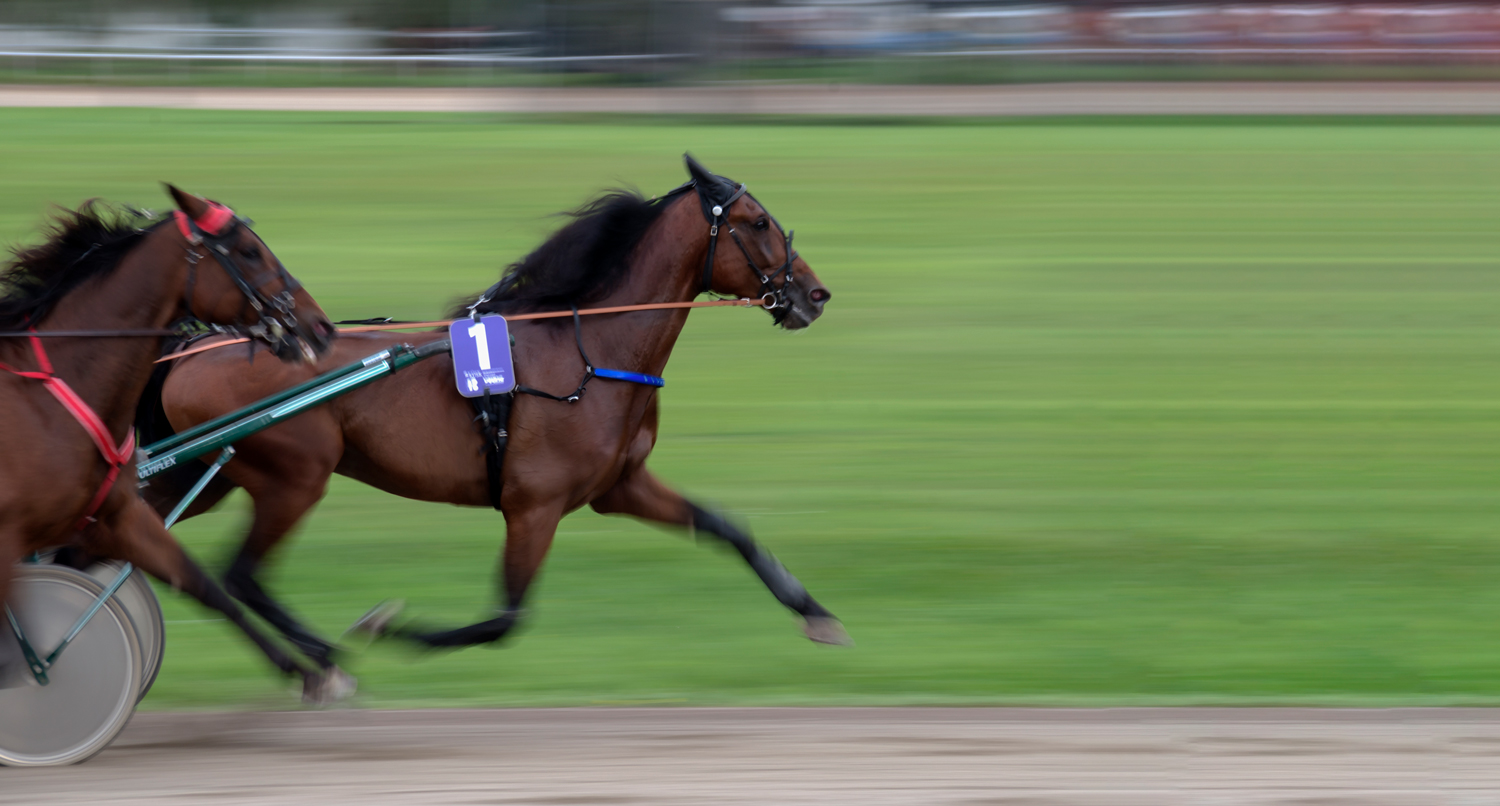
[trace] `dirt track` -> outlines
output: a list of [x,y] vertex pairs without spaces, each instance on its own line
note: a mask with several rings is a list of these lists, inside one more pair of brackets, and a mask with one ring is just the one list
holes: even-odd
[[83,766],[57,769],[0,769],[0,802],[7,804],[283,803],[350,804],[829,804],[953,806],[1179,806],[1312,806],[1493,806],[1500,803],[1500,712],[1491,710],[1131,709],[891,709],[604,709],[139,715],[115,745]]
[[326,89],[121,87],[0,85],[0,107],[140,107],[236,110],[420,112],[514,112],[547,113],[610,112],[728,114],[758,114],[1002,116],[1140,114],[1500,114],[1500,83],[1460,82],[1135,83],[1130,82],[978,86],[765,85],[741,84],[688,87],[630,88],[350,88]]

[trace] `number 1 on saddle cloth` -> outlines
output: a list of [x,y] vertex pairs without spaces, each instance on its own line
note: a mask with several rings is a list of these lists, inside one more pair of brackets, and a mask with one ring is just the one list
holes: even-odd
[[477,320],[467,318],[452,322],[449,329],[456,388],[462,396],[471,398],[481,396],[488,392],[493,395],[504,394],[512,391],[516,385],[507,324],[503,316],[483,316]]

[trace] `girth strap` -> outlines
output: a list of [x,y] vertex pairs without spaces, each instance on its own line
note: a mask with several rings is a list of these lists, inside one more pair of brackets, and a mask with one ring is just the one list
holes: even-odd
[[113,487],[122,467],[132,458],[135,448],[135,433],[131,428],[122,443],[115,445],[108,427],[91,407],[62,379],[54,374],[52,365],[39,338],[33,335],[30,339],[40,371],[22,371],[0,362],[0,369],[23,378],[39,380],[84,429],[109,467],[103,483],[90,502],[76,528],[81,529],[91,523]]
[[501,511],[501,497],[503,489],[503,469],[508,440],[508,426],[514,399],[513,394],[492,395],[487,392],[482,396],[469,399],[477,413],[475,420],[479,422],[484,441],[482,449],[485,454],[489,498],[494,510]]

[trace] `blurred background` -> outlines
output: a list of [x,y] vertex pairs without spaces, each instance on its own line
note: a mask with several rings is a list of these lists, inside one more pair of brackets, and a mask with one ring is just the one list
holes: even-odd
[[182,83],[360,84],[656,83],[778,79],[871,82],[975,82],[1139,78],[1293,78],[1494,77],[1500,74],[1500,3],[1183,3],[1106,0],[1048,3],[995,0],[783,0],[434,0],[427,2],[332,0],[166,0],[122,3],[93,0],[3,0],[0,4],[0,67],[14,80]]
[[[421,655],[384,645],[350,655],[364,705],[1064,703],[1500,703],[1500,282],[1500,120],[1484,116],[798,117],[124,109],[0,108],[0,241],[33,243],[51,208],[97,197],[164,209],[163,179],[240,209],[334,318],[437,318],[455,298],[481,290],[562,223],[555,215],[614,185],[660,194],[683,182],[682,152],[751,187],[834,293],[826,315],[806,332],[780,333],[757,311],[695,311],[667,369],[656,473],[739,517],[845,622],[858,645],[846,651],[811,645],[737,558],[642,525],[581,512],[564,520],[522,633],[500,649]],[[1062,81],[1361,80],[1429,80],[1407,96],[1500,75],[1500,4],[840,2],[710,0],[5,2],[0,2],[0,67],[5,83],[324,87],[697,84],[810,82],[1058,85]],[[402,501],[338,478],[327,498],[278,560],[270,584],[317,628],[335,635],[378,600],[400,596],[424,619],[468,622],[491,607],[502,524],[495,513]],[[163,588],[170,623],[165,669],[144,708],[290,708],[286,686],[223,624]],[[247,526],[245,498],[174,530],[210,565],[221,566]]]

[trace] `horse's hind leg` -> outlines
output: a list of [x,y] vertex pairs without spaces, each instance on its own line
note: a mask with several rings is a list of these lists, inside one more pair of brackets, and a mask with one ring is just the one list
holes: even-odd
[[[320,407],[236,442],[236,456],[204,493],[221,497],[236,486],[242,487],[254,501],[253,521],[243,543],[224,574],[226,590],[286,637],[298,650],[327,670],[334,669],[334,646],[301,623],[262,586],[256,575],[266,557],[322,497],[343,451],[342,429],[329,407]],[[235,401],[204,395],[176,375],[169,377],[162,393],[162,407],[177,429],[199,424],[233,407]],[[176,501],[202,472],[198,467],[192,475],[168,475],[161,494],[154,494],[159,512]],[[191,515],[212,504],[201,497],[187,514]]]
[[147,503],[131,494],[121,508],[97,526],[89,548],[99,555],[128,561],[161,580],[197,599],[205,605],[222,613],[246,635],[278,669],[287,674],[298,674],[304,679],[304,701],[325,702],[341,698],[352,692],[352,681],[341,672],[329,673],[306,669],[250,623],[244,612],[224,590],[193,561],[165,528]]
[[745,560],[778,601],[804,619],[804,631],[811,640],[821,643],[846,645],[853,643],[836,617],[813,598],[802,584],[768,551],[755,542],[751,536],[721,515],[698,506],[664,484],[640,464],[628,470],[612,488],[591,504],[600,514],[622,514],[660,523],[691,528],[695,534],[707,534],[733,547]]
[[322,497],[328,480],[326,474],[320,478],[298,479],[269,488],[258,485],[251,491],[254,502],[254,519],[250,531],[224,576],[225,586],[229,593],[278,630],[298,649],[325,669],[334,667],[335,646],[306,627],[262,587],[256,575],[265,557]]

